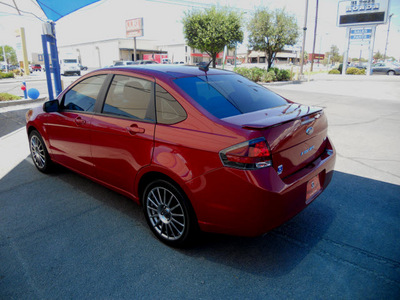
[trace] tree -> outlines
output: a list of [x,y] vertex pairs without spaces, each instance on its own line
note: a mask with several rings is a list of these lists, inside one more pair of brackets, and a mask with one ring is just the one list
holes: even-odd
[[212,7],[203,11],[197,11],[185,12],[185,15],[182,21],[184,28],[184,35],[188,45],[191,47],[207,53],[213,59],[213,66],[215,69],[216,63],[216,58],[218,53],[223,51],[225,45],[229,48],[234,48],[237,43],[241,43],[243,40],[243,32],[241,29],[241,15],[226,8],[217,9],[216,7]]
[[330,53],[329,51],[328,54],[331,55],[331,62],[334,63],[339,62],[343,60],[342,56],[339,53],[339,48],[335,45],[331,45]]
[[286,13],[284,9],[277,9],[274,11],[270,11],[266,8],[262,8],[255,11],[248,25],[249,37],[249,45],[253,50],[266,52],[268,68],[270,68],[277,52],[279,52],[283,50],[285,46],[296,44],[299,35],[297,22],[295,17]]
[[377,61],[382,60],[384,58],[382,54],[381,54],[379,50],[373,55],[373,58]]
[[[13,47],[6,45],[4,47],[5,52],[6,60],[7,64],[11,64],[13,65],[18,64],[16,53]],[[1,45],[0,48],[0,62],[4,62],[3,48]]]

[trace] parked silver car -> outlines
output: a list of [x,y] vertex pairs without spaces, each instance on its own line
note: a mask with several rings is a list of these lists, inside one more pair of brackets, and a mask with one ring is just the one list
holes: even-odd
[[373,74],[394,75],[400,75],[400,65],[395,63],[375,63],[372,68],[372,72]]

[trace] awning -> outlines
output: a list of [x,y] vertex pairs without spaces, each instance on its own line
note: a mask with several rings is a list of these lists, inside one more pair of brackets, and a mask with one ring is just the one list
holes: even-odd
[[[56,21],[67,15],[76,11],[84,7],[97,2],[101,0],[37,0],[31,2],[36,2],[43,12],[48,19],[52,21]],[[8,8],[8,10],[12,9],[16,13],[23,15],[29,15],[33,13],[31,10],[32,8],[31,3],[26,3],[30,1],[24,0],[1,0],[0,7]]]

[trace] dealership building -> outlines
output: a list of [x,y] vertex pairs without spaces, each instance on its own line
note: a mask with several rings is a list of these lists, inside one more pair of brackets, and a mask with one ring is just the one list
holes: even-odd
[[[131,38],[118,38],[113,39],[58,46],[59,54],[60,59],[67,55],[69,57],[76,57],[81,64],[90,68],[100,68],[112,65],[117,61],[129,61],[134,60],[134,40]],[[161,44],[157,41],[140,38],[136,40],[136,60],[142,60],[144,55],[149,54],[166,54],[172,63],[181,63],[193,65],[203,61],[209,62],[210,58],[208,54],[192,48],[183,42],[172,44]],[[300,56],[300,49],[285,49],[284,51],[277,53],[275,63],[298,63]],[[248,51],[245,53],[237,53],[238,60],[243,63],[266,63],[266,57],[264,52],[252,51]],[[229,49],[226,58],[229,63],[234,63],[235,49]],[[223,52],[217,54],[217,65],[222,65]]]

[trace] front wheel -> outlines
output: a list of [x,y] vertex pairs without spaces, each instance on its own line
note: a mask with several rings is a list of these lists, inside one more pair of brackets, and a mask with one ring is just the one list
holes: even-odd
[[156,180],[146,187],[143,197],[143,208],[147,223],[157,238],[168,245],[176,247],[186,245],[191,239],[193,237],[196,226],[194,213],[185,195],[173,185],[167,181],[163,180]]
[[38,170],[44,173],[48,173],[51,169],[52,163],[44,142],[41,136],[38,131],[34,130],[29,134],[29,141],[31,156],[33,161],[35,165]]
[[390,71],[389,70],[387,74],[390,76],[396,75],[395,74],[395,72],[391,70]]

